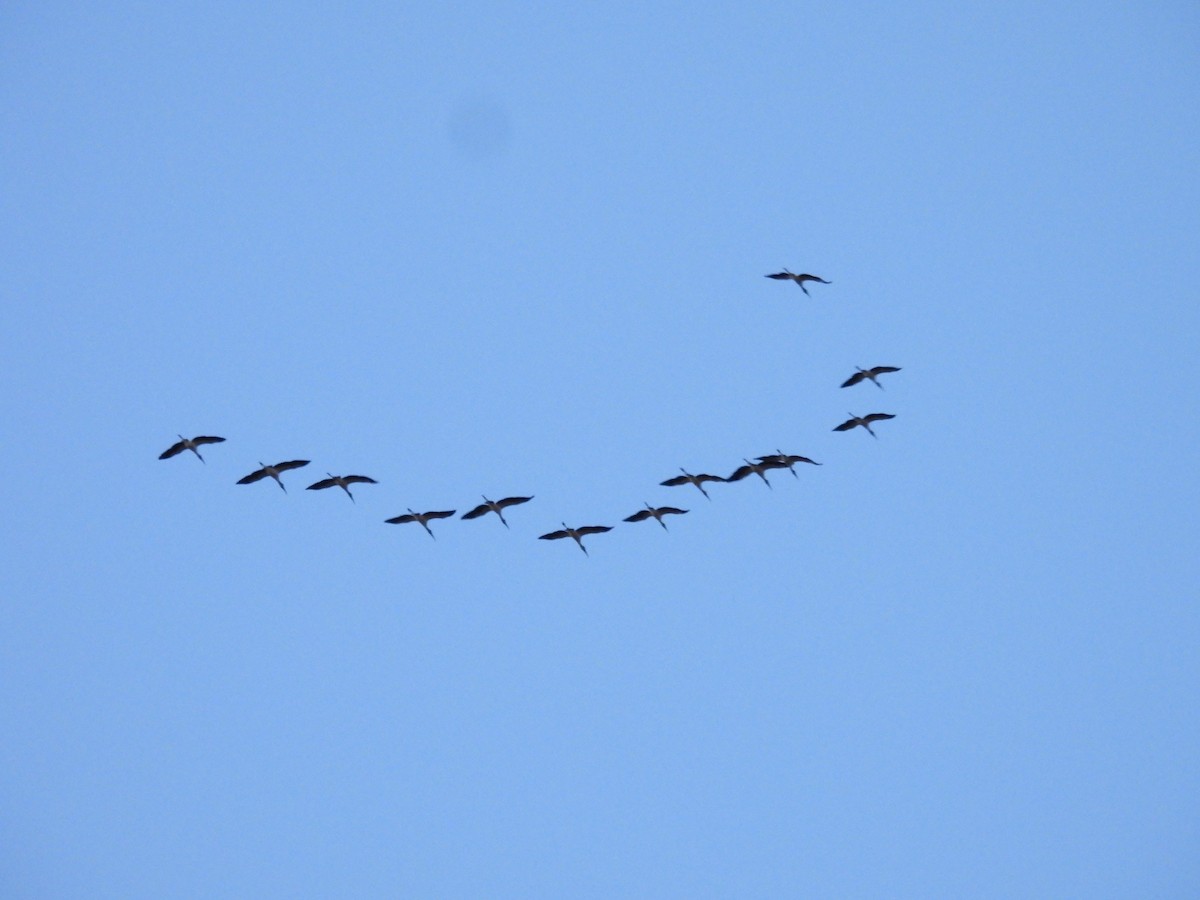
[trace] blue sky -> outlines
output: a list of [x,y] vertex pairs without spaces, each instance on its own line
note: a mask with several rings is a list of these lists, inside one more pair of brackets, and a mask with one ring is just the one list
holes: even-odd
[[[1199,340],[1194,267],[1200,232],[1200,148],[1196,136],[1200,15],[1191,4],[807,4],[800,3],[550,5],[244,4],[9,4],[0,15],[0,204],[6,575],[0,614],[0,893],[7,897],[321,896],[510,897],[1184,897],[1200,889],[1200,686],[1199,439],[1191,372]],[[698,492],[658,486],[681,467],[721,474],[779,447],[824,465]],[[435,523],[438,539],[382,520],[412,509],[470,509],[482,496],[535,495],[508,518]],[[274,484],[235,485],[259,463],[300,457],[313,464]],[[617,525],[588,546],[535,540],[562,523]],[[205,456],[155,459],[180,433],[225,435]],[[327,472],[374,476],[355,496],[302,490]],[[620,523],[646,501],[690,509],[669,526]],[[878,434],[831,432],[847,413],[894,412]],[[885,386],[837,387],[856,366],[901,365]],[[785,267],[829,278],[810,293],[761,277]]]

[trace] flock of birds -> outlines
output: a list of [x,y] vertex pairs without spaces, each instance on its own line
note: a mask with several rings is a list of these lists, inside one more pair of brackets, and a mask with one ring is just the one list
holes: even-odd
[[[697,488],[708,500],[712,499],[703,485],[707,483],[734,483],[756,474],[770,489],[767,471],[786,468],[797,478],[795,467],[799,463],[822,465],[810,458],[777,450],[776,453],[743,460],[744,464],[727,476],[690,473],[681,468],[681,474],[662,481],[661,485],[671,487],[689,484]],[[282,473],[310,465],[310,460],[295,459],[268,465],[259,460],[259,468],[239,479],[236,484],[251,484],[270,477],[287,494],[287,489],[281,477]],[[460,516],[464,521],[478,518],[494,512],[506,528],[510,527],[504,516],[504,509],[529,502],[533,496],[514,496],[492,501],[484,495],[483,502]],[[583,542],[584,537],[611,531],[614,526],[592,525],[571,527],[562,522],[562,528],[538,536],[543,540],[573,539],[586,556],[589,552]],[[406,513],[384,520],[389,524],[419,523],[431,538],[436,539],[429,522],[454,517],[458,510],[413,511],[410,507]],[[187,438],[178,434],[179,440],[160,454],[159,459],[168,459],[189,450],[204,463],[199,447],[224,442],[224,437],[203,435]],[[328,472],[326,477],[307,486],[306,490],[322,490],[338,486],[355,502],[349,486],[357,484],[378,484],[376,480],[363,474],[337,475]],[[665,517],[686,514],[688,510],[672,506],[654,506],[646,502],[644,508],[623,519],[631,524],[653,518],[666,531]],[[901,371],[895,366],[875,366],[869,369],[860,368],[840,385],[846,389],[867,380],[882,390],[878,376]],[[862,417],[849,412],[850,418],[835,427],[833,431],[848,431],[860,426],[877,439],[871,424],[896,417],[892,414],[877,412]],[[805,282],[828,284],[833,283],[812,274],[796,274],[786,270],[766,275],[770,279],[792,281],[810,296]]]

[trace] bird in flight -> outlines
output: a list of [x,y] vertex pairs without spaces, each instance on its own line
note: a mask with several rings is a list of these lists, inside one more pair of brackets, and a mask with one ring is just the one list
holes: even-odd
[[781,450],[777,450],[776,454],[758,457],[757,461],[761,463],[777,463],[779,468],[787,468],[794,476],[798,478],[794,468],[797,463],[805,463],[818,466],[822,464],[803,456],[791,454],[784,454]]
[[270,465],[266,465],[260,461],[260,468],[238,480],[236,484],[250,484],[268,477],[272,477],[286,494],[287,489],[279,477],[279,473],[309,465],[310,460],[293,460]]
[[624,518],[624,522],[636,522],[643,521],[649,518],[653,518],[667,531],[667,527],[663,519],[663,515],[684,514],[689,511],[669,506],[653,507],[647,502],[644,509],[640,510],[632,515]]
[[852,418],[835,427],[833,431],[847,431],[859,426],[863,427],[874,437],[878,437],[871,428],[869,423],[895,418],[895,415],[883,413],[873,413],[863,417],[856,416],[852,413],[848,413]]
[[869,369],[863,369],[856,366],[857,372],[840,385],[843,388],[850,387],[859,383],[864,380],[869,380],[882,390],[883,386],[877,381],[877,377],[882,374],[897,372],[901,370],[899,367],[883,366],[876,366]]
[[703,486],[703,482],[726,482],[725,478],[708,474],[698,474],[694,475],[681,468],[682,475],[670,478],[660,483],[663,486],[677,486],[685,484],[693,484],[707,499],[711,500],[711,498]]
[[811,296],[805,286],[805,282],[815,282],[825,284],[833,283],[817,276],[805,273],[799,274],[792,273],[786,269],[781,272],[775,273],[764,276],[776,280],[792,280],[806,293],[804,294]]
[[205,462],[197,447],[203,445],[224,442],[226,438],[213,436],[199,436],[192,438],[185,438],[181,435],[177,436],[181,439],[161,453],[159,459],[168,459],[186,450],[190,450],[197,455],[201,462]]
[[507,529],[509,526],[503,515],[503,509],[530,501],[534,497],[508,497],[497,501],[493,501],[484,496],[484,503],[479,505],[465,513],[460,517],[465,520],[475,519],[489,512],[495,512]]
[[582,537],[589,535],[607,532],[613,529],[609,526],[585,526],[578,528],[567,527],[564,521],[563,529],[540,535],[538,539],[549,540],[555,540],[569,537],[573,538],[585,555],[589,555],[587,550],[582,541]]
[[359,475],[337,476],[327,473],[329,477],[310,485],[305,489],[312,490],[320,490],[336,486],[340,487],[345,491],[352,501],[356,502],[348,486],[352,484],[360,483],[377,484],[378,482],[370,477]]
[[442,511],[433,511],[418,513],[409,508],[407,514],[384,520],[390,524],[400,524],[418,522],[426,530],[430,537],[436,539],[436,537],[428,526],[429,521],[451,517],[455,514],[456,510]]
[[752,474],[757,474],[770,489],[772,487],[765,475],[765,471],[776,468],[790,468],[786,464],[773,457],[769,457],[752,463],[747,459],[744,460],[745,464],[733,472],[726,480],[730,482],[740,481]]

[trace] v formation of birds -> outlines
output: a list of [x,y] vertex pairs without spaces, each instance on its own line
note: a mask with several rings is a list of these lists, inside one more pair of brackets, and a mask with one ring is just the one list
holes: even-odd
[[[671,487],[691,484],[711,501],[705,483],[734,483],[755,475],[771,488],[766,472],[777,469],[787,469],[797,478],[795,467],[799,462],[816,466],[822,465],[807,457],[778,450],[774,453],[743,460],[744,464],[727,476],[690,473],[681,468],[681,474],[662,481],[660,485]],[[309,465],[309,460],[296,459],[269,464],[259,461],[259,468],[238,479],[237,484],[250,484],[270,477],[286,494],[288,489],[281,477],[283,473]],[[534,496],[513,496],[494,501],[484,496],[482,503],[463,513],[459,518],[468,521],[494,512],[506,529],[510,527],[503,510],[531,501]],[[455,516],[458,510],[439,510],[419,512],[409,508],[406,513],[383,520],[389,524],[419,524],[432,538],[437,539],[429,523]],[[562,522],[562,528],[538,536],[543,540],[573,539],[586,556],[589,552],[583,542],[584,537],[611,531],[614,526],[592,525],[573,527]],[[159,459],[169,459],[188,450],[205,463],[199,447],[226,442],[224,437],[203,435],[187,438],[178,434],[179,440],[160,454]],[[306,490],[321,490],[338,486],[354,502],[351,485],[379,483],[374,479],[360,474],[338,475],[327,473],[327,477],[308,485]],[[633,523],[654,519],[663,529],[668,531],[665,517],[686,514],[688,510],[672,506],[654,506],[646,502],[643,508],[624,518],[624,522]],[[900,371],[899,367],[879,365],[867,369],[859,368],[839,386],[846,389],[868,380],[880,389],[879,376]],[[861,417],[850,412],[850,418],[834,427],[833,431],[849,431],[860,426],[877,439],[871,424],[895,418],[894,414],[875,412]],[[811,296],[805,283],[832,284],[823,278],[807,273],[796,274],[785,270],[764,276],[774,280],[794,282],[806,295]]]

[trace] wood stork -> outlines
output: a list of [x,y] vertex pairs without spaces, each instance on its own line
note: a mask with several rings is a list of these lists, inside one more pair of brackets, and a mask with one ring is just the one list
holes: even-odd
[[224,442],[226,438],[213,436],[198,436],[191,438],[185,438],[181,435],[177,436],[181,439],[158,455],[160,460],[170,458],[186,450],[192,451],[201,461],[205,462],[197,447],[203,445]]
[[685,484],[693,484],[705,497],[711,501],[711,498],[703,486],[703,482],[724,482],[728,480],[725,478],[708,474],[698,474],[694,475],[681,468],[682,475],[670,478],[660,483],[663,486],[677,486]]
[[489,512],[495,512],[507,529],[509,526],[503,515],[503,509],[530,501],[534,497],[508,497],[497,501],[493,501],[484,496],[484,503],[477,506],[460,517],[465,520],[475,519]]
[[238,480],[236,484],[250,484],[268,477],[272,477],[286,494],[287,489],[279,477],[279,473],[309,465],[310,460],[293,460],[270,465],[266,465],[260,461],[260,468]]
[[786,464],[775,458],[769,458],[752,463],[748,459],[744,459],[745,464],[733,472],[726,480],[730,482],[740,481],[752,474],[757,474],[770,489],[772,487],[765,475],[765,471],[777,468],[789,468]]
[[427,524],[431,520],[449,518],[455,514],[456,510],[440,511],[431,511],[418,513],[409,508],[407,514],[394,517],[384,520],[390,524],[401,524],[417,522],[426,530],[430,537],[437,539]]
[[799,274],[792,273],[786,269],[781,272],[775,273],[764,276],[776,280],[792,280],[806,293],[804,294],[811,296],[807,290],[804,283],[808,281],[826,284],[833,283],[817,276],[805,273]]
[[320,490],[336,486],[340,487],[345,491],[352,501],[356,502],[348,486],[357,483],[377,484],[378,482],[370,477],[359,475],[337,476],[327,473],[329,477],[310,485],[305,489],[312,490]]
[[624,522],[639,522],[653,517],[666,531],[667,527],[663,519],[663,515],[683,514],[689,511],[669,506],[653,507],[647,502],[644,509],[640,510],[632,515],[624,518]]
[[895,418],[895,415],[883,413],[873,413],[863,417],[856,416],[852,413],[848,413],[852,418],[835,427],[833,431],[847,431],[859,426],[864,427],[873,437],[877,437],[871,428],[869,423]]
[[589,535],[607,532],[612,530],[612,526],[585,526],[577,528],[567,527],[564,521],[563,529],[540,535],[538,539],[549,540],[555,540],[570,537],[576,542],[585,555],[589,555],[587,550],[582,541],[582,537]]
[[761,463],[779,463],[779,467],[788,469],[792,473],[794,477],[798,478],[794,466],[799,463],[804,463],[821,466],[822,464],[803,456],[791,454],[785,454],[781,450],[777,450],[776,454],[758,457],[757,461]]
[[883,386],[877,381],[877,377],[882,374],[897,372],[901,370],[899,367],[883,366],[876,366],[869,369],[863,369],[856,366],[857,372],[840,385],[843,388],[853,386],[864,380],[869,380],[882,390]]

